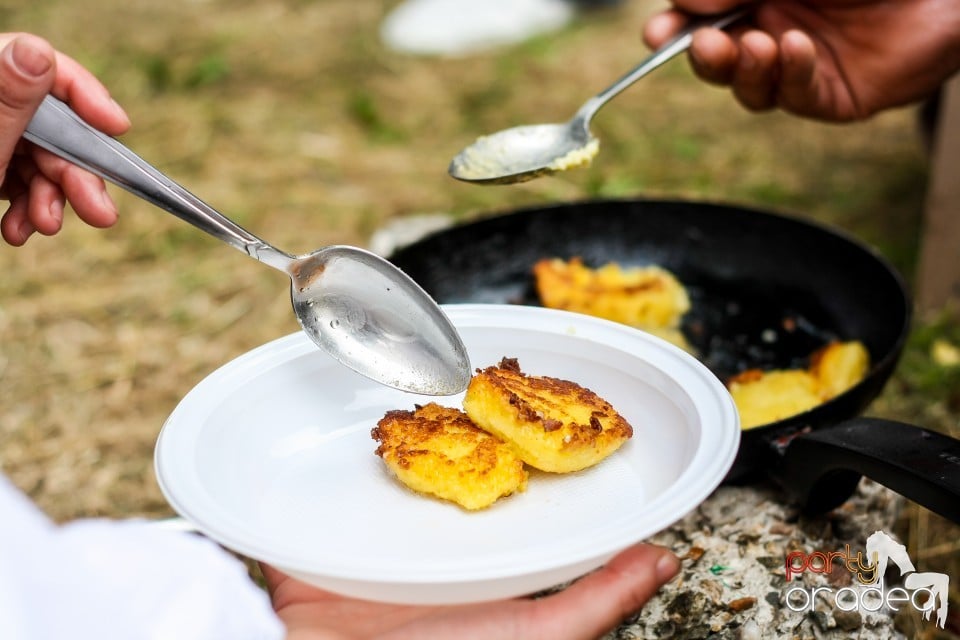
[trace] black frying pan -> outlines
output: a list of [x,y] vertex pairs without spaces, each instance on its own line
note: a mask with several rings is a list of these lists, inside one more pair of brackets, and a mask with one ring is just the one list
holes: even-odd
[[723,205],[680,201],[589,201],[517,211],[442,230],[396,252],[390,259],[442,303],[472,302],[538,304],[531,273],[532,264],[543,257],[581,257],[589,267],[615,261],[625,266],[656,264],[671,270],[689,290],[692,306],[681,328],[704,362],[721,380],[745,369],[805,366],[808,355],[831,339],[860,339],[871,353],[872,366],[866,378],[845,393],[803,414],[745,431],[738,457],[726,480],[747,481],[761,473],[769,474],[813,511],[834,508],[849,497],[863,474],[960,523],[960,442],[910,424],[857,417],[880,392],[896,366],[909,331],[912,305],[901,277],[883,258],[856,240],[819,225],[785,216]]

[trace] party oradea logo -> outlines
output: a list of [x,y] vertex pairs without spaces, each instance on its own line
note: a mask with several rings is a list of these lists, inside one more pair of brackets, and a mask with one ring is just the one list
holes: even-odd
[[[838,609],[845,611],[877,612],[885,608],[895,613],[904,607],[912,607],[921,612],[927,621],[936,610],[938,627],[944,628],[947,616],[949,577],[941,573],[917,572],[907,553],[906,548],[882,531],[876,531],[867,538],[865,552],[852,552],[848,543],[842,551],[824,552],[818,551],[808,554],[798,551],[788,553],[786,557],[786,589],[783,600],[790,609],[797,612],[812,611],[818,598],[828,597]],[[790,586],[791,581],[806,572],[826,574],[845,569],[853,575],[854,584],[837,589],[826,586]],[[902,586],[885,588],[884,577],[890,561],[898,567],[902,578]]]

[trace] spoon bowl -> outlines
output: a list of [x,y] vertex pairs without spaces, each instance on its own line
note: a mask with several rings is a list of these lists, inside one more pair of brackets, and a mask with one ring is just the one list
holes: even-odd
[[689,48],[695,31],[703,27],[724,28],[733,24],[749,12],[742,8],[721,15],[693,21],[637,66],[604,91],[588,100],[567,123],[532,125],[514,127],[480,138],[457,154],[450,163],[448,171],[451,176],[462,181],[484,184],[507,184],[527,181],[537,177],[589,164],[599,149],[599,141],[590,133],[589,124],[601,107],[639,79]]
[[453,159],[449,171],[452,176],[465,181],[481,183],[509,183],[520,182],[589,162],[599,149],[599,141],[590,132],[586,121],[581,118],[575,118],[566,123],[517,126],[480,138]]
[[278,250],[224,216],[128,149],[120,142],[89,126],[65,104],[47,95],[23,134],[27,140],[121,187],[287,275],[291,280],[291,298],[294,311],[305,334],[329,355],[360,374],[396,389],[427,395],[451,395],[464,390],[470,378],[470,362],[460,336],[440,307],[410,278],[384,258],[355,247],[331,246],[297,257]]
[[[323,349],[343,364],[371,378],[374,371],[378,381],[391,387],[429,395],[451,395],[466,389],[470,376],[470,364],[458,333],[449,329],[447,317],[427,294],[413,281],[376,254],[351,246],[335,245],[293,258],[288,269],[291,280],[291,299],[296,316],[303,330]],[[355,285],[359,282],[365,283],[361,289]]]

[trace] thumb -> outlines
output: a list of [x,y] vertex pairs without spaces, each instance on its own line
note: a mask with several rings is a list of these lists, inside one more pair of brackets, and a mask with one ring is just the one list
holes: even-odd
[[27,34],[18,34],[4,42],[0,39],[0,93],[0,183],[6,174],[10,159],[18,142],[40,103],[53,86],[56,71],[55,52],[51,45],[41,38]]
[[544,625],[539,634],[529,634],[542,637],[598,638],[644,605],[669,580],[679,571],[679,560],[667,549],[649,544],[638,544],[618,554],[604,567],[578,580],[565,590],[532,603],[540,607],[535,619]]

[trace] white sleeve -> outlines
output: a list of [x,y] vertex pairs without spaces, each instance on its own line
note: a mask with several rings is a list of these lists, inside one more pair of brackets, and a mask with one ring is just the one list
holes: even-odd
[[272,611],[267,595],[249,579],[244,564],[203,537],[162,529],[143,521],[82,520],[62,526],[53,525],[27,498],[0,475],[0,637],[21,640],[47,640],[55,637],[76,640],[164,640],[281,640],[285,629]]

